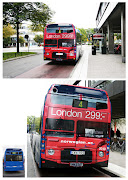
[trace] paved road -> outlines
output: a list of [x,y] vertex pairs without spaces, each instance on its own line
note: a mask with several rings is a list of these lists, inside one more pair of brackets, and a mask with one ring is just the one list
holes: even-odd
[[[82,63],[79,63],[83,61],[89,62],[88,61],[87,57],[85,60],[85,53],[88,54],[88,52],[83,45],[83,55],[80,59],[76,65],[75,65],[71,62],[58,62],[44,61],[43,58],[43,54],[42,49],[38,49],[40,48],[34,50],[34,49],[31,51],[38,51],[38,55],[28,57],[11,61],[3,63],[3,77],[6,78],[15,78],[13,77],[20,78],[66,78],[70,77],[71,74],[75,72],[76,77],[79,77],[79,74],[81,71],[81,67],[77,66]],[[83,71],[87,73],[87,68]],[[79,70],[80,72],[78,72]],[[84,77],[83,75],[82,77]]]
[[3,177],[25,177],[25,171],[12,171],[8,172],[10,171],[7,172],[3,170]]
[[68,78],[74,67],[73,63],[69,62],[48,62],[48,63],[41,65],[30,70],[18,76],[15,77],[17,78]]
[[[126,64],[122,62],[121,58],[123,57],[121,55],[109,54],[103,55],[105,54],[97,53],[96,55],[92,55],[91,50],[91,46],[85,45],[82,46],[83,52],[83,54],[78,63],[74,66],[74,65],[70,63],[62,62],[53,63],[50,61],[44,61],[43,58],[43,48],[41,47],[34,47],[30,50],[33,51],[38,52],[38,55],[30,57],[23,58],[18,60],[3,63],[3,77],[6,78],[15,78],[13,77],[22,78],[69,78],[78,79],[95,78],[106,79],[104,78],[124,79],[126,76]],[[11,52],[14,48],[11,48],[6,50],[6,51],[10,50]],[[24,49],[20,51],[26,51],[26,49],[22,48]]]
[[30,134],[27,134],[27,177],[37,177],[36,172],[36,164],[35,164],[33,155],[30,143]]
[[29,71],[29,70],[41,65],[46,63],[48,62],[44,62],[43,59],[43,54],[41,50],[39,51],[41,52],[36,55],[28,57],[15,60],[6,62],[3,63],[3,77],[6,78],[13,78],[27,71]]

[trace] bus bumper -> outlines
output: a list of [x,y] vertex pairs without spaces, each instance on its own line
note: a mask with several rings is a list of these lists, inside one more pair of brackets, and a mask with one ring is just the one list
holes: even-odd
[[24,170],[24,167],[16,166],[17,167],[7,166],[5,168],[4,166],[4,171],[19,171]]
[[97,167],[108,167],[108,161],[102,161],[104,162],[99,162],[94,165]]
[[44,57],[44,62],[45,60],[58,61],[76,61],[76,59],[75,58],[69,59],[60,59],[62,58],[58,59],[59,58],[55,59],[49,58]]
[[[48,160],[42,159],[42,163],[43,162],[41,166],[41,168],[73,168],[75,167],[71,167],[70,164],[61,164],[63,163],[60,164],[56,162]],[[79,167],[82,168],[97,167],[107,167],[108,165],[108,161],[103,161],[105,162],[101,162],[94,164],[84,164],[83,167]]]

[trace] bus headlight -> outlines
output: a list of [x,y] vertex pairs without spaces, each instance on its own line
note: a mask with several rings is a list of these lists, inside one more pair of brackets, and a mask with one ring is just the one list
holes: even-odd
[[104,156],[104,152],[103,151],[99,151],[99,156],[102,157]]
[[47,54],[48,55],[49,55],[48,51]]
[[54,155],[55,151],[53,149],[49,149],[48,152],[49,155]]
[[70,56],[74,56],[74,52],[70,52]]
[[46,145],[42,144],[42,148],[44,148],[44,146]]

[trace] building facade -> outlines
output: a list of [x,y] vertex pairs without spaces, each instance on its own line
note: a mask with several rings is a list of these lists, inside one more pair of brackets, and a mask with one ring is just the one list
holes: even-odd
[[[121,46],[122,62],[125,62],[125,46],[126,48],[125,41],[125,37],[126,33],[125,27],[126,29],[125,22],[125,3],[120,2],[104,2],[100,3],[98,11],[96,18],[96,29],[100,32],[104,34],[104,45],[107,46],[108,46],[108,52],[113,54],[114,52],[114,33],[121,33]],[[107,41],[108,43],[105,42]]]

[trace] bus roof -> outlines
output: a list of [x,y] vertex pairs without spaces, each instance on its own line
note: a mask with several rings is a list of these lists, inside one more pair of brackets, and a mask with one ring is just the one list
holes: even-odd
[[46,26],[47,28],[51,28],[64,27],[73,27],[73,24],[64,23],[60,23],[58,24],[47,24]]
[[22,149],[14,148],[8,148],[7,147],[6,152],[15,151],[22,151]]
[[56,93],[65,94],[76,95],[83,94],[81,95],[86,96],[90,98],[94,98],[107,100],[107,97],[108,95],[106,91],[92,88],[84,87],[77,86],[73,85],[63,85],[56,84],[52,85],[52,86],[48,93]]

